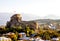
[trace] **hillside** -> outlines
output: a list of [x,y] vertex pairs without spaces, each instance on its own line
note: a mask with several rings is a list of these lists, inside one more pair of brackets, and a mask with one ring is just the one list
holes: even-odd
[[36,19],[38,20],[33,20],[31,21],[35,21],[41,24],[42,23],[49,23],[53,22],[60,23],[60,19],[56,20],[50,19]]

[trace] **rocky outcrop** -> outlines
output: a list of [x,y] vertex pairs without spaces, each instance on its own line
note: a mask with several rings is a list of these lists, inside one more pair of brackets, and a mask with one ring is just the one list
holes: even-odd
[[15,27],[19,26],[23,26],[21,27],[24,28],[27,26],[31,28],[36,29],[38,28],[37,22],[33,21],[22,21],[22,16],[20,14],[16,14],[12,16],[10,20],[10,21],[7,22],[6,27],[10,27],[17,26]]

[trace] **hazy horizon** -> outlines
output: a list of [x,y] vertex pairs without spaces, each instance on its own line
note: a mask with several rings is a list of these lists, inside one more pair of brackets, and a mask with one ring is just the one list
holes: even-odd
[[[22,14],[24,20],[35,20],[35,19],[43,19],[46,18],[46,19],[60,19],[60,0],[0,0],[0,12],[5,13],[5,14],[2,14],[0,13],[0,24],[3,24],[6,23],[7,20],[9,20],[10,17],[14,14],[16,13],[19,13]],[[7,14],[6,14],[7,11]],[[27,14],[25,15],[25,14]],[[10,13],[10,14],[9,14]],[[25,17],[26,16],[26,17]]]
[[[21,14],[22,16],[22,20],[25,21],[35,20],[42,19],[51,19],[55,20],[60,19],[60,16],[51,15],[47,15],[43,17],[39,16],[35,16],[34,14],[29,15],[31,14],[20,13],[17,13],[17,14]],[[5,25],[7,21],[9,21],[11,16],[15,15],[14,14],[14,13],[8,13],[4,12],[6,13],[0,13],[0,25]],[[16,13],[15,13],[15,14],[16,14]]]

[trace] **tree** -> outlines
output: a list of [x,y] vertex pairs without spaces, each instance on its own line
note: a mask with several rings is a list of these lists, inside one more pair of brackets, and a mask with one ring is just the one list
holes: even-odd
[[43,39],[48,40],[50,40],[50,37],[48,32],[44,32],[43,35]]
[[29,36],[30,28],[31,27],[27,27],[26,26],[25,31],[27,35],[28,36]]
[[16,29],[17,32],[22,32],[22,28],[23,29],[21,26],[17,26]]
[[36,32],[34,30],[30,30],[30,34],[34,34]]

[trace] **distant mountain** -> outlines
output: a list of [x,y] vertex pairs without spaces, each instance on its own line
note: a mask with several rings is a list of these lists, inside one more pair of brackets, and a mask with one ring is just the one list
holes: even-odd
[[40,24],[48,24],[52,22],[60,23],[60,19],[56,20],[52,19],[40,19],[36,20],[32,20],[38,22]]
[[60,23],[60,17],[58,16],[56,16],[52,14],[48,15],[47,15],[42,18],[44,19],[40,19],[32,20],[38,22],[40,24],[48,23],[55,22]]

